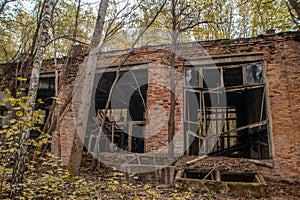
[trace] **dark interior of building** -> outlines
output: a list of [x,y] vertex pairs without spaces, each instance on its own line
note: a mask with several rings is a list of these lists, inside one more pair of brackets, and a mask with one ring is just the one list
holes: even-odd
[[[50,110],[53,100],[53,98],[55,95],[54,81],[55,81],[54,77],[41,77],[40,79],[39,88],[37,94],[35,111],[34,112],[34,116],[35,126],[40,128],[40,130],[43,130],[46,120],[49,114]],[[36,130],[32,130],[30,134],[31,137],[34,138],[38,137],[40,134],[40,132]]]
[[[144,152],[146,118],[145,114],[147,103],[147,93],[148,85],[143,83],[147,83],[148,77],[147,69],[138,69],[136,70],[131,70],[121,71],[119,79],[116,86],[113,91],[111,100],[107,111],[103,131],[104,129],[105,136],[100,141],[100,152],[119,151],[125,150],[132,152],[140,153]],[[103,120],[106,103],[107,103],[110,90],[116,77],[116,72],[104,72],[106,73],[96,75],[100,77],[95,96],[95,109],[98,114],[98,118],[100,122]],[[95,140],[91,139],[93,137],[87,136],[87,141],[89,148],[93,149],[96,143]],[[114,145],[108,144],[113,143]]]
[[[265,159],[270,158],[269,147],[268,130],[265,93],[265,86],[263,78],[263,65],[259,63],[257,64],[246,64],[238,66],[224,66],[213,69],[186,69],[185,102],[185,128],[187,149],[187,154],[192,155],[199,155],[203,154],[250,158],[261,159]],[[218,101],[222,96],[226,97],[226,106],[221,106],[212,101]]]

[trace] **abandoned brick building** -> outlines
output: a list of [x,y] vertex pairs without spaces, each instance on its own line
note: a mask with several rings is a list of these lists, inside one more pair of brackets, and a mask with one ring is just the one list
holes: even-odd
[[[287,32],[273,35],[264,35],[253,38],[196,42],[180,44],[176,61],[176,88],[174,93],[176,98],[175,117],[176,126],[175,147],[175,154],[202,155],[206,154],[257,159],[272,159],[275,164],[273,172],[281,176],[298,177],[300,170],[300,84],[299,80],[300,72],[300,32]],[[110,145],[105,142],[101,142],[101,149],[106,152],[114,152],[117,148],[137,153],[154,152],[168,145],[168,118],[170,110],[169,46],[160,46],[137,48],[121,68],[120,79],[115,89],[118,93],[117,98],[113,98],[107,114],[106,129],[106,135],[115,145]],[[128,51],[124,50],[100,53],[98,58],[96,69],[96,78],[97,84],[93,106],[100,116],[105,106],[110,88],[115,78],[118,66],[124,59]],[[73,118],[72,103],[69,104],[61,120],[60,131],[60,141],[52,140],[61,143],[61,154],[64,164],[69,161],[74,136],[76,129]],[[64,102],[70,89],[73,85],[79,67],[85,57],[78,52],[74,55],[72,63],[67,70],[59,96],[61,102]],[[46,98],[54,95],[54,83],[53,60],[47,60],[44,64],[39,93],[39,97]],[[86,134],[85,144],[87,149],[92,149],[95,144],[96,133]],[[7,84],[8,78],[2,77],[2,90]],[[203,54],[199,46],[207,51],[207,55]],[[121,77],[129,77],[123,81]],[[41,109],[45,109],[49,103]]]

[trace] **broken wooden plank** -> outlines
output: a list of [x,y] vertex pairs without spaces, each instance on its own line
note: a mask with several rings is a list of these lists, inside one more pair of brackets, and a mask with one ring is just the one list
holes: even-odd
[[267,123],[267,120],[263,120],[265,121],[261,121],[256,123],[252,123],[238,128],[223,132],[218,135],[220,135],[227,134],[232,132],[236,132],[246,129],[250,128],[249,129],[264,125],[268,124]]
[[130,153],[132,150],[132,125],[130,122],[128,129],[128,148],[127,148]]
[[[209,171],[209,173],[202,179],[205,180],[209,175],[213,175],[212,174],[212,172],[218,167],[215,167]],[[211,176],[211,179],[214,180],[213,177],[214,176]]]
[[272,168],[274,167],[274,163],[265,161],[261,161],[257,160],[249,159],[249,161],[257,165],[265,167]]
[[200,136],[196,134],[192,131],[188,130],[186,133],[189,135],[193,136],[199,139],[203,140],[206,138],[201,136]]
[[215,172],[216,181],[221,181],[221,177],[220,172],[221,171],[217,170]]
[[207,155],[203,155],[205,156],[201,156],[197,158],[187,162],[185,164],[189,166],[189,165],[193,165],[195,163],[208,157]]
[[232,86],[228,88],[226,88],[222,86],[223,87],[214,88],[203,91],[204,94],[214,93],[225,92],[223,91],[228,92],[230,92],[243,91],[247,89],[254,89],[261,88],[265,86],[265,84],[257,84],[253,85],[250,85],[246,86],[242,85],[236,86]]

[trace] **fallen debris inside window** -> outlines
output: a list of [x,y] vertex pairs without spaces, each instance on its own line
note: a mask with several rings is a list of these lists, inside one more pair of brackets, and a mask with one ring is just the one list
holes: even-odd
[[209,157],[205,156],[198,158],[188,162],[185,162],[186,166],[177,173],[175,180],[175,184],[177,188],[181,188],[187,187],[192,189],[192,190],[200,192],[204,190],[213,190],[218,193],[229,193],[236,197],[252,197],[259,198],[267,196],[266,189],[267,185],[262,175],[259,174],[256,167],[252,161],[252,160],[237,158],[215,157]]

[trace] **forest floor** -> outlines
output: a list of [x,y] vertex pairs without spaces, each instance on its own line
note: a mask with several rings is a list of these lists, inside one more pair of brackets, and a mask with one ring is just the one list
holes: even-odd
[[[50,156],[45,157],[40,161],[28,167],[23,186],[24,190],[21,199],[50,199],[76,199],[80,200],[87,199],[110,199],[114,200],[121,199],[129,199],[138,200],[143,199],[147,200],[158,199],[218,199],[222,200],[229,199],[256,199],[250,195],[245,196],[241,195],[236,197],[230,193],[219,190],[208,188],[197,190],[185,185],[178,187],[169,185],[153,183],[144,183],[138,180],[140,177],[136,174],[131,175],[130,182],[125,178],[124,173],[113,168],[102,165],[98,169],[90,170],[92,163],[92,157],[85,153],[78,177],[71,177],[65,166],[63,166],[54,158]],[[259,167],[250,162],[246,159],[241,159],[221,157],[210,157],[200,161],[191,166],[200,170],[212,167],[224,170],[244,170],[251,171],[255,170],[264,176],[267,186],[264,197],[259,199],[271,199],[278,200],[285,199],[289,200],[294,199],[300,199],[300,182],[291,180],[282,180],[271,176],[264,167]],[[0,183],[0,199],[7,199],[10,192],[10,175],[6,176],[1,175]],[[179,171],[185,168],[185,163],[195,158],[195,157],[186,156],[179,159],[175,165],[176,170]]]
[[[102,168],[98,170],[91,171],[87,169],[91,162],[88,158],[83,164],[80,175],[85,179],[101,185],[97,195],[98,199],[255,199],[250,196],[237,198],[225,193],[218,193],[214,191],[208,191],[204,192],[193,191],[189,188],[183,188],[179,189],[172,186],[167,185],[143,183],[136,181],[132,183],[127,182],[122,174],[110,168]],[[267,184],[266,196],[260,199],[300,199],[300,186],[299,182],[293,181],[288,181],[276,179],[272,179],[272,177],[265,177]],[[252,164],[247,163],[246,159],[230,159],[221,157],[219,158],[208,158],[201,167],[211,165],[213,162],[216,167],[216,160],[220,160],[217,162],[222,167],[233,168],[237,166],[241,168],[246,168],[260,171],[260,167],[257,167]],[[184,157],[178,161],[176,167],[178,169],[182,168],[186,161],[194,159],[191,157]]]

